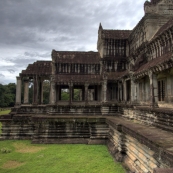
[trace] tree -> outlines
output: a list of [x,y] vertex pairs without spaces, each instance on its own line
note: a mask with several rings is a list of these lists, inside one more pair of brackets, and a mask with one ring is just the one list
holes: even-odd
[[16,87],[15,83],[9,83],[8,85],[4,85],[0,84],[0,107],[13,107],[15,103],[15,101]]
[[70,100],[69,99],[69,89],[61,89],[61,100],[66,101]]

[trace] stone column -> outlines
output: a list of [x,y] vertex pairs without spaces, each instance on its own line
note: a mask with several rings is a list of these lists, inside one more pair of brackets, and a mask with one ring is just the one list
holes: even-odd
[[50,85],[50,98],[49,103],[51,104],[55,104],[56,102],[56,86],[53,75],[51,78]]
[[85,99],[84,99],[87,104],[88,101],[88,88],[89,84],[85,84]]
[[124,92],[123,89],[123,83],[120,83],[120,99],[122,102],[124,97],[123,92]]
[[40,83],[40,99],[42,105],[43,103],[43,82],[45,81],[41,80]]
[[137,84],[138,86],[137,82],[134,82],[134,102],[138,103],[137,102]]
[[37,76],[33,79],[33,104],[39,104],[40,100],[39,97],[40,99],[39,93],[40,89],[39,80]]
[[158,89],[157,82],[157,78],[156,74],[155,74],[151,71],[149,72],[150,86],[150,102],[152,107],[158,106]]
[[117,61],[116,63],[115,61],[114,66],[115,71],[117,71]]
[[137,89],[136,96],[137,96],[136,99],[137,103],[141,102],[140,101],[140,94],[139,87],[139,83],[140,82],[136,83],[136,91]]
[[122,81],[123,87],[123,99],[126,103],[127,99],[127,90],[126,81],[124,80]]
[[79,95],[79,101],[82,101],[82,90],[81,88]]
[[117,100],[120,101],[120,85],[118,80],[118,87],[117,96]]
[[105,78],[102,85],[102,102],[106,102],[107,100],[107,80]]
[[56,87],[56,101],[57,103],[60,99],[60,86],[58,84]]
[[29,102],[29,80],[25,80],[24,83],[24,104],[28,104]]
[[136,94],[136,90],[135,83],[133,78],[131,78],[131,103],[134,103]]
[[20,105],[21,103],[21,77],[16,77],[17,82],[16,89],[16,105]]
[[73,98],[73,83],[69,83],[69,102],[71,105]]

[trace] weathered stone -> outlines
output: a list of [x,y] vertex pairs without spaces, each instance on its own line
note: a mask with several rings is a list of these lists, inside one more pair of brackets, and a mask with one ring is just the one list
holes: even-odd
[[[124,162],[131,172],[140,173],[165,173],[173,170],[167,168],[173,167],[173,103],[173,40],[173,2],[169,0],[152,0],[144,2],[144,8],[145,14],[133,30],[105,30],[100,23],[98,33],[97,52],[57,51],[52,49],[52,61],[39,61],[28,65],[27,69],[22,71],[17,79],[16,96],[16,104],[9,115],[0,116],[0,120],[2,123],[2,131],[1,140],[10,139],[29,139],[34,143],[61,143],[106,144],[113,157],[120,162]],[[49,104],[43,105],[43,80],[49,80],[50,84],[50,93]],[[33,101],[29,104],[28,91],[28,82],[32,82],[33,86]],[[63,89],[69,91],[69,100],[63,101],[61,97]],[[21,91],[23,82],[25,82],[24,97],[24,103],[21,102]],[[74,91],[77,88],[80,92],[78,100],[74,100]]]

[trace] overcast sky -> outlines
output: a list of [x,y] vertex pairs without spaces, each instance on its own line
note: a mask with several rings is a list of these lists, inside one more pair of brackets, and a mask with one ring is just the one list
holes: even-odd
[[97,41],[99,23],[101,22],[104,29],[133,29],[144,14],[143,5],[146,0],[140,0],[136,1],[132,0],[119,0],[121,1],[113,0],[0,0],[0,83],[3,84],[14,83],[21,70],[26,69],[27,65],[36,61],[37,60],[51,60],[51,53],[52,49],[59,50],[82,51],[97,51],[96,47]]

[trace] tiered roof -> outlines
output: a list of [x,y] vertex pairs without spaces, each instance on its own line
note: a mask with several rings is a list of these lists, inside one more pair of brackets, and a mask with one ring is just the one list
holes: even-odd
[[23,75],[41,75],[39,76],[45,75],[43,76],[47,75],[51,75],[51,69],[52,71],[51,66],[51,61],[37,61],[32,64],[29,64],[26,70],[23,70],[21,74],[21,75],[25,76]]
[[130,30],[102,30],[101,37],[104,39],[128,39],[129,36],[132,31]]

